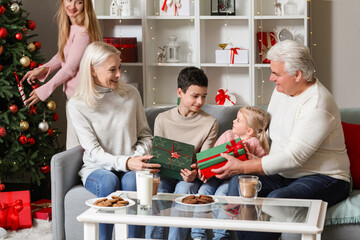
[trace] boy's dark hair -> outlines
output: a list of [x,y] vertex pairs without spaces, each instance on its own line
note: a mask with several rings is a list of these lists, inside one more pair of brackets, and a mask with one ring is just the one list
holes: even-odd
[[188,67],[181,70],[178,76],[178,88],[180,88],[185,94],[187,90],[191,85],[194,85],[202,87],[208,87],[208,79],[203,70],[196,67]]

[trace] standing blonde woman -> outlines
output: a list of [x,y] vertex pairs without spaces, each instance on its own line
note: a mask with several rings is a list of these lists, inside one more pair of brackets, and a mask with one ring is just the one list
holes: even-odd
[[[58,52],[50,61],[39,67],[26,73],[21,81],[27,80],[28,84],[34,84],[36,79],[44,82],[50,74],[58,70],[56,74],[46,83],[31,92],[27,102],[30,106],[36,104],[39,100],[44,101],[50,96],[57,87],[63,84],[63,89],[68,99],[72,96],[76,88],[78,72],[80,61],[87,46],[94,41],[102,41],[102,35],[93,7],[91,0],[59,0],[59,8],[57,13],[58,31]],[[80,145],[74,132],[67,112],[67,137],[66,144],[67,149]]]

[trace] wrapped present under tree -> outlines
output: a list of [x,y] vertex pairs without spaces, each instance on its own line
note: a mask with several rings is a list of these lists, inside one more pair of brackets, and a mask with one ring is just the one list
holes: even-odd
[[52,215],[51,200],[49,199],[42,199],[31,203],[31,210],[33,218],[45,220],[52,220]]
[[191,170],[192,159],[194,152],[194,146],[189,144],[184,143],[161,137],[155,136],[153,140],[153,144],[151,154],[153,157],[150,161],[150,163],[156,163],[161,164],[160,173],[158,174],[165,176],[176,179],[183,180],[182,176],[180,175],[181,169],[187,169]]
[[20,228],[32,228],[32,222],[30,204],[30,190],[25,191],[18,191],[4,192],[0,192],[0,227],[7,229],[16,230]]
[[225,165],[227,161],[225,158],[221,157],[221,153],[227,153],[243,161],[247,160],[246,153],[244,147],[240,138],[228,142],[220,145],[210,149],[201,152],[196,154],[197,162],[199,168],[201,173],[206,179],[216,175],[216,174],[211,171],[212,169],[216,169],[221,167]]

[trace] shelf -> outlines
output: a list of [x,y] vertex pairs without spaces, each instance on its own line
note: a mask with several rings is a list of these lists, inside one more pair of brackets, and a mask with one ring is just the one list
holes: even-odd
[[248,20],[251,18],[247,16],[225,16],[219,15],[221,16],[200,16],[200,19],[203,20]]
[[142,67],[143,65],[143,63],[141,62],[130,63],[128,62],[122,62],[121,65],[123,66],[127,66]]
[[151,19],[151,20],[155,19],[156,20],[193,20],[196,18],[193,16],[148,16],[147,19]]
[[224,67],[239,68],[237,67],[243,68],[247,68],[251,65],[249,64],[228,64],[212,63],[201,63],[200,66],[203,67],[219,67],[223,68]]
[[270,68],[270,64],[266,63],[267,64],[261,63],[256,63],[255,66],[257,68]]
[[113,16],[103,15],[99,15],[96,17],[100,20],[142,20],[142,17],[140,16]]
[[303,19],[307,18],[306,16],[298,15],[291,15],[283,16],[267,15],[264,15],[260,16],[254,16],[254,19],[257,20],[274,20],[278,19],[283,20],[288,20],[299,19]]

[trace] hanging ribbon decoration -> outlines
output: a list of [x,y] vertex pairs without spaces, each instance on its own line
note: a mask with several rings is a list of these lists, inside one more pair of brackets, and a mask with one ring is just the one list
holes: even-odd
[[231,100],[229,95],[225,93],[229,92],[227,91],[229,90],[224,91],[223,89],[219,89],[217,94],[215,100],[218,105],[224,105],[225,101],[227,100],[233,104],[234,105],[236,104]]
[[15,70],[14,74],[15,74],[16,81],[17,79],[17,84],[19,92],[25,107],[27,107],[26,98],[24,91],[24,89],[22,83],[20,82],[17,74]]

